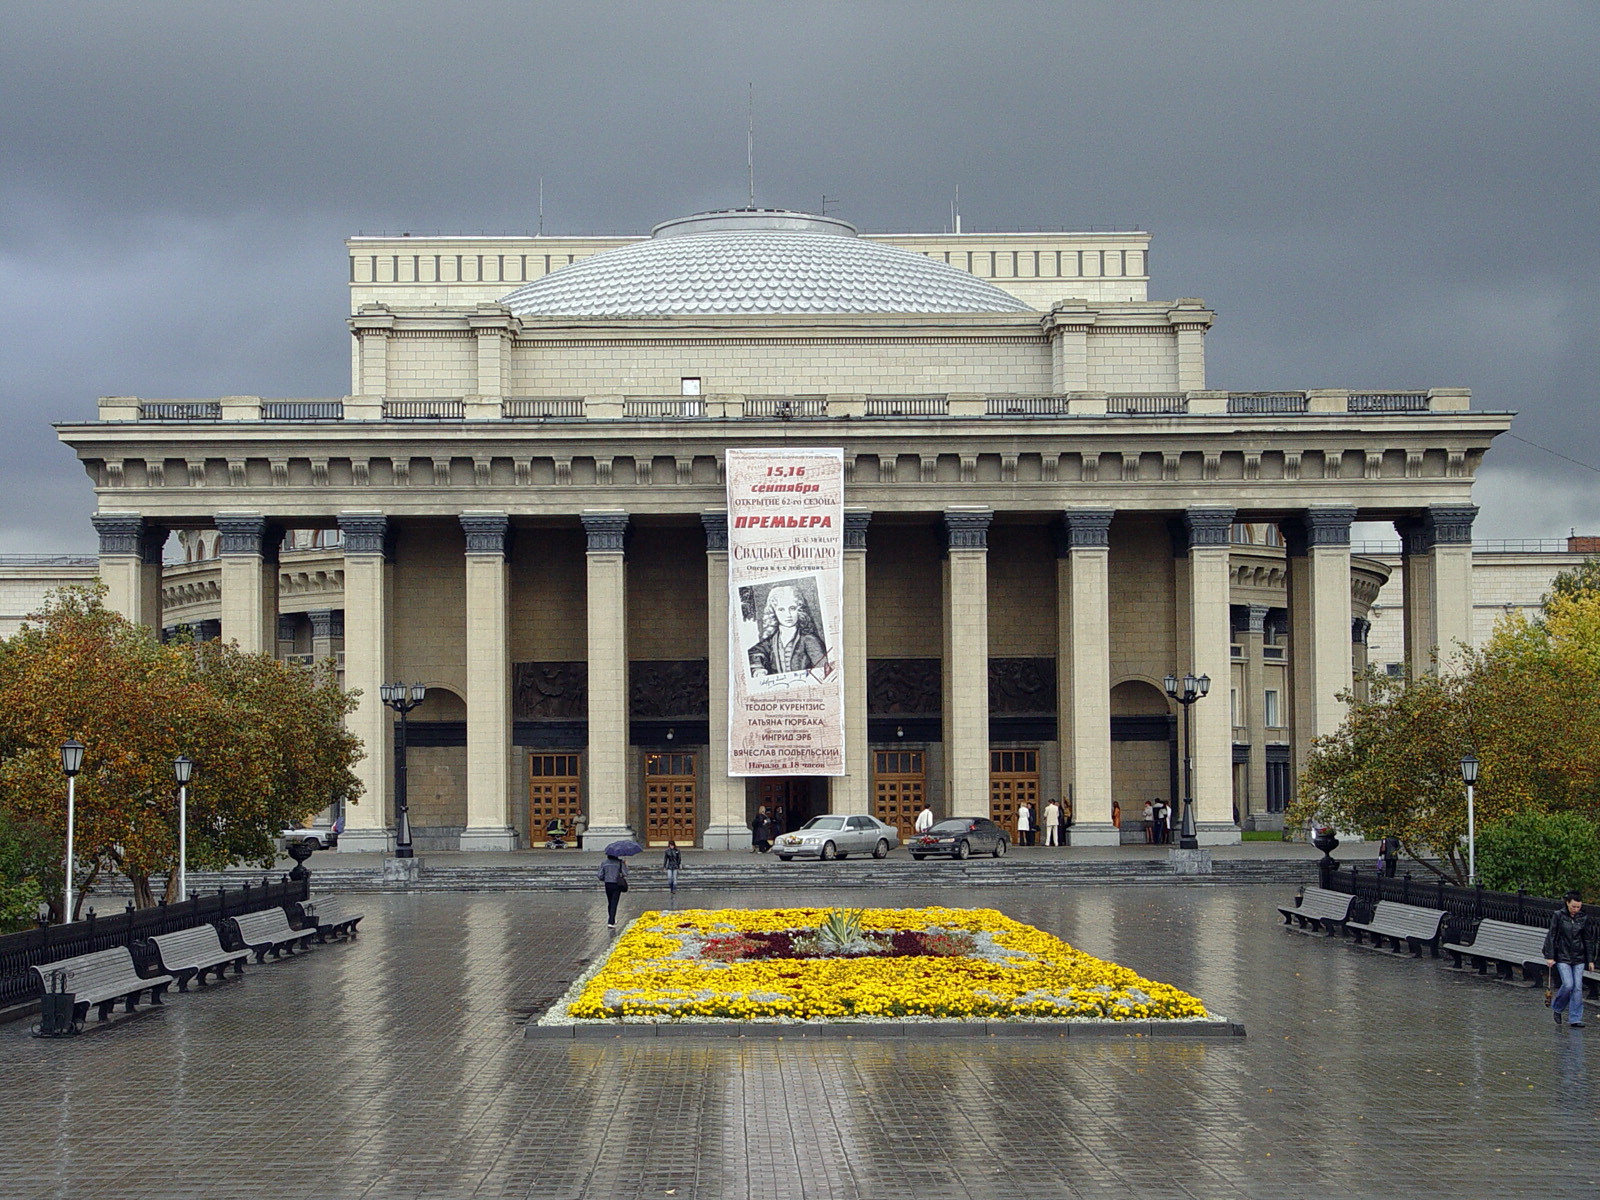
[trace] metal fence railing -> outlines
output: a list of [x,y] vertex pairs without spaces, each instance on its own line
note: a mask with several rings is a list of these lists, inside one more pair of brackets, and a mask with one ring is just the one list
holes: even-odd
[[51,925],[0,936],[0,1011],[33,1001],[42,990],[38,975],[30,968],[122,945],[129,948],[141,969],[145,967],[143,943],[153,936],[221,921],[234,916],[303,901],[308,897],[309,881],[284,878],[280,881],[196,895],[191,900],[139,910],[129,904],[122,912],[100,917],[90,908],[88,917],[68,924]]
[[1357,896],[1357,908],[1366,910],[1355,919],[1366,920],[1379,899],[1449,912],[1452,937],[1467,935],[1481,920],[1489,919],[1547,929],[1553,915],[1562,908],[1561,900],[1494,891],[1478,886],[1464,887],[1448,883],[1442,877],[1415,880],[1409,872],[1388,878],[1375,867],[1339,867],[1329,870],[1325,858],[1321,866],[1321,887]]

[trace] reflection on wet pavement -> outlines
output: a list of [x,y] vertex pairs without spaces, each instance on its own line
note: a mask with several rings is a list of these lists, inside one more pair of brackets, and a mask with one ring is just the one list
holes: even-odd
[[[659,1042],[523,1042],[516,1023],[554,997],[607,942],[599,896],[564,893],[353,896],[366,917],[359,940],[264,967],[69,1041],[33,1041],[23,1024],[0,1026],[0,1120],[6,1130],[0,1196],[12,1197],[451,1197],[843,1197],[876,1200],[976,1197],[1592,1196],[1600,1192],[1591,1045],[1583,1032],[1555,1028],[1535,992],[1284,930],[1274,910],[1281,888],[1125,887],[828,893],[816,902],[987,905],[1196,995],[1249,1030],[1246,1040]],[[701,898],[707,906],[795,904],[794,893],[720,892]]]

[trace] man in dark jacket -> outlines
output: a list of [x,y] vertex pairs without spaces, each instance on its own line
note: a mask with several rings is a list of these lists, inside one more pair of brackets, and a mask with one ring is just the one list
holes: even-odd
[[1585,969],[1593,969],[1597,955],[1596,945],[1600,938],[1600,930],[1583,909],[1581,893],[1570,891],[1565,898],[1565,910],[1554,915],[1544,943],[1543,952],[1547,965],[1559,975],[1559,987],[1552,1000],[1553,1017],[1558,1026],[1563,1022],[1563,1008],[1567,1008],[1570,1027],[1580,1028],[1584,1026],[1582,977]]

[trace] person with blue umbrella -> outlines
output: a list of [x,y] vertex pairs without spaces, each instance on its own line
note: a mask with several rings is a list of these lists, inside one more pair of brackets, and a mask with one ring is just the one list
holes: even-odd
[[629,889],[625,858],[642,852],[643,847],[633,840],[623,839],[608,844],[605,848],[605,858],[598,870],[597,877],[603,884],[607,900],[608,928],[615,930],[618,902],[622,893]]

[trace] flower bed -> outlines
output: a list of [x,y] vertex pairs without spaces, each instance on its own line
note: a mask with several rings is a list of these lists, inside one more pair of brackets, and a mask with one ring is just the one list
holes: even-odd
[[646,911],[616,940],[609,956],[575,986],[541,1023],[624,1021],[824,1021],[914,1018],[969,1020],[1208,1020],[1203,1001],[1168,985],[1144,979],[1128,968],[1087,955],[1054,937],[992,909],[934,908],[839,910],[809,909]]

